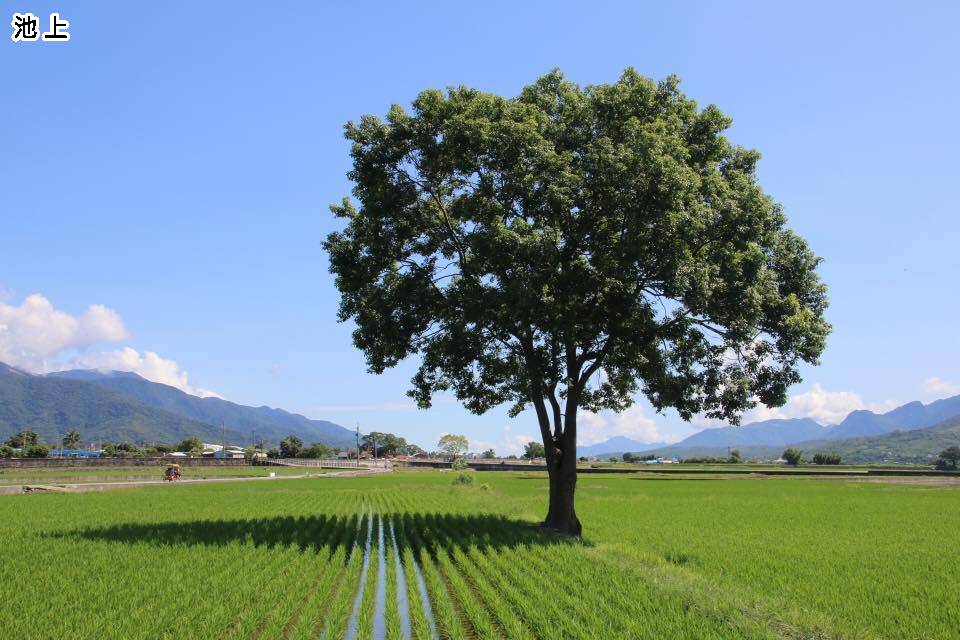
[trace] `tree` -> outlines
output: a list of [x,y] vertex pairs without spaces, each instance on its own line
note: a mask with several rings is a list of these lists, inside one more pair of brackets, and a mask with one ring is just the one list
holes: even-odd
[[789,448],[783,452],[782,457],[789,465],[795,466],[799,465],[802,461],[802,451],[794,448]]
[[33,458],[45,458],[49,456],[49,449],[47,446],[40,444],[28,444],[24,451],[24,457]]
[[487,449],[482,453],[481,457],[488,460],[490,459],[494,459],[496,458],[496,454],[494,450],[492,449]]
[[422,448],[415,444],[408,443],[404,449],[403,453],[410,456],[423,455],[426,453]]
[[304,447],[298,452],[297,457],[304,458],[319,459],[328,458],[333,455],[333,450],[329,447],[321,443],[314,443],[314,444]]
[[190,453],[197,451],[202,451],[203,443],[199,436],[192,436],[181,441],[176,445],[175,450],[179,452]]
[[450,434],[445,434],[438,440],[438,447],[445,455],[455,457],[464,454],[468,448],[468,441],[466,437],[462,435]]
[[546,455],[544,446],[540,443],[532,441],[524,445],[524,452],[523,457],[527,459],[544,458]]
[[280,458],[294,458],[298,456],[303,446],[303,441],[293,434],[289,435],[280,442]]
[[757,152],[733,145],[721,134],[732,122],[713,105],[702,109],[682,94],[675,76],[656,83],[628,68],[616,83],[580,88],[553,71],[509,99],[463,87],[421,92],[409,112],[395,104],[384,121],[371,115],[345,125],[351,143],[353,195],[331,209],[347,225],[324,242],[341,296],[339,319],[356,323],[352,341],[365,355],[370,372],[380,373],[415,354],[421,359],[409,392],[421,408],[430,408],[434,393],[452,391],[469,411],[479,414],[507,402],[513,417],[532,406],[546,453],[550,490],[545,527],[577,536],[582,529],[575,510],[577,417],[581,411],[625,410],[641,391],[659,411],[673,406],[685,420],[697,415],[738,423],[741,413],[759,404],[782,406],[789,386],[800,381],[799,364],[817,362],[830,327],[823,317],[827,294],[815,271],[819,261],[802,238],[788,228],[783,210],[756,183]]
[[622,456],[623,461],[629,463],[640,462],[639,456],[638,456],[630,452],[625,452]]
[[374,443],[376,446],[376,452],[378,456],[387,457],[394,456],[405,451],[408,445],[404,438],[390,433],[376,432],[372,432],[362,437],[363,447],[372,453],[374,452]]
[[272,459],[276,459],[280,457],[280,451],[274,447],[267,450],[266,454],[268,458]]
[[7,445],[14,448],[23,448],[25,442],[26,446],[37,445],[39,442],[39,438],[37,433],[31,430],[21,430],[8,438],[6,442]]
[[738,464],[743,462],[741,452],[737,449],[735,449],[730,452],[727,462],[733,464]]
[[814,455],[812,460],[814,464],[821,465],[840,465],[842,462],[842,457],[838,454],[832,454],[818,453]]
[[76,429],[72,429],[68,431],[63,439],[63,447],[70,449],[75,449],[79,444],[81,440],[81,435]]
[[940,454],[936,464],[937,469],[944,470],[956,470],[960,469],[960,447],[956,446],[952,446],[943,450]]

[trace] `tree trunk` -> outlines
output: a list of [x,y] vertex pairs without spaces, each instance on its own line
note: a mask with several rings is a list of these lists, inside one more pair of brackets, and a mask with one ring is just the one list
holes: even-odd
[[581,535],[582,528],[579,520],[576,515],[574,502],[577,477],[575,452],[571,453],[563,451],[558,460],[552,461],[548,460],[548,468],[550,488],[549,495],[549,510],[543,526],[563,534],[577,537]]

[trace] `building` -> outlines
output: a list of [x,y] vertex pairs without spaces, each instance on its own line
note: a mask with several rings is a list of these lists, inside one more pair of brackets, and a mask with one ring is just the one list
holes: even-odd
[[213,457],[219,459],[243,459],[247,456],[244,451],[236,448],[228,448],[225,450],[221,449],[213,452]]
[[49,457],[70,458],[97,458],[101,456],[102,452],[100,451],[88,451],[77,449],[51,449],[49,452]]

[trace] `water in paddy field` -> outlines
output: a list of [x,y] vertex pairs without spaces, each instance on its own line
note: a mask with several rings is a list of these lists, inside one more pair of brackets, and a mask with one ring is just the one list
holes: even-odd
[[[400,619],[401,633],[404,638],[410,638],[411,634],[410,629],[409,608],[406,579],[401,559],[396,540],[393,522],[389,522],[391,543],[394,556],[395,568],[395,572],[397,576],[397,597]],[[431,625],[431,629],[435,635],[431,611],[425,600],[424,610]]]
[[[367,531],[362,568],[360,577],[359,588],[355,597],[353,608],[348,624],[347,630],[345,636],[345,640],[355,640],[357,636],[359,621],[359,615],[366,584],[366,579],[369,567],[370,557],[370,549],[374,515],[371,507],[368,517]],[[364,507],[361,507],[361,521],[363,516]]]
[[386,619],[385,615],[386,603],[386,577],[387,569],[385,559],[385,555],[383,525],[383,520],[382,515],[378,514],[378,534],[377,543],[378,563],[377,584],[375,601],[373,635],[374,639],[385,638],[386,634]]
[[[366,518],[366,537],[361,549],[359,541],[350,553],[362,552],[364,556],[357,590],[344,638],[348,640],[355,640],[359,633],[361,609],[366,589],[373,539],[374,519],[377,527],[376,550],[378,561],[372,632],[374,640],[386,639],[386,602],[387,574],[385,528],[383,516],[374,512],[373,506],[361,505],[358,528],[362,536],[364,518]],[[396,595],[399,614],[400,630],[402,638],[408,639],[412,637],[409,607],[408,586],[393,522],[388,520],[387,525],[391,546],[393,551],[397,584]],[[422,603],[424,616],[428,623],[431,637],[436,640],[439,638],[425,581],[419,564],[415,559],[412,566],[416,579],[416,586]]]

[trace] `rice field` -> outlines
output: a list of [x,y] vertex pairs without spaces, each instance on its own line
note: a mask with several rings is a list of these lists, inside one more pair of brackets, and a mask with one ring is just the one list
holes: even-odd
[[[112,481],[147,480],[161,480],[167,465],[133,465],[131,466],[85,466],[54,468],[19,468],[15,467],[0,469],[0,485],[28,483],[32,482],[51,483],[107,482]],[[184,479],[200,479],[230,477],[267,477],[271,473],[278,475],[297,475],[333,472],[339,470],[313,467],[289,468],[274,466],[258,466],[248,465],[228,466],[183,466],[182,471]]]
[[372,477],[293,479],[270,482],[159,486],[91,493],[0,496],[0,543],[6,552],[0,567],[0,636],[14,638],[329,638],[451,639],[620,638],[960,638],[960,488],[799,478],[741,479],[608,476],[581,476],[577,504],[586,536],[579,543],[542,534],[532,525],[545,511],[546,477],[537,474],[483,473],[472,486],[452,486],[449,472],[413,472]]

